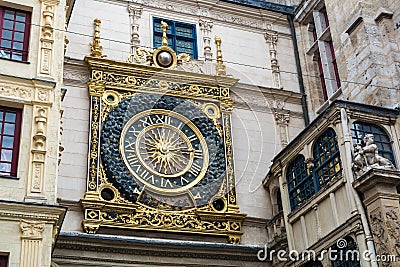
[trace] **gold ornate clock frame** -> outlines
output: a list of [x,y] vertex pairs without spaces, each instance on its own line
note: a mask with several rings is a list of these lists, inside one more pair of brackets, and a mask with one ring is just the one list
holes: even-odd
[[[162,46],[153,51],[142,52],[138,49],[136,56],[144,55],[150,63],[140,64],[129,62],[119,62],[103,57],[99,31],[100,20],[95,20],[95,35],[92,47],[92,54],[85,59],[89,66],[91,75],[88,85],[90,98],[90,128],[87,187],[86,194],[81,201],[84,211],[83,228],[88,233],[95,233],[102,227],[147,230],[151,231],[178,232],[219,236],[226,236],[231,244],[239,244],[242,233],[242,223],[246,215],[239,212],[236,195],[231,127],[231,116],[233,104],[229,94],[230,89],[238,80],[223,75],[224,69],[220,47],[221,40],[217,38],[217,47],[219,56],[216,76],[194,73],[178,70],[174,68],[183,57],[170,49],[164,39]],[[114,108],[120,104],[123,100],[139,94],[148,94],[173,97],[186,100],[202,109],[207,116],[213,121],[223,141],[225,164],[225,173],[223,182],[217,194],[212,198],[208,204],[183,210],[173,210],[151,207],[127,200],[110,181],[105,170],[101,157],[101,133],[103,124]],[[170,52],[174,63],[163,67],[163,61],[156,63],[157,54],[164,51]],[[112,191],[113,195],[111,199],[104,198],[101,192],[106,188]],[[217,198],[223,202],[223,209],[216,209],[212,201]],[[211,106],[212,112],[206,113]]]

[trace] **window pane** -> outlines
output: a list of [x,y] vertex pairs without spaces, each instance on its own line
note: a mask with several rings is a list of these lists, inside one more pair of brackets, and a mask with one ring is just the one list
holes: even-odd
[[14,137],[4,136],[3,135],[2,147],[5,148],[13,148]]
[[1,43],[1,47],[4,48],[11,48],[11,41],[7,40],[2,40]]
[[10,10],[6,10],[5,13],[4,17],[5,19],[9,19],[14,20],[14,14],[15,12]]
[[1,50],[0,51],[0,58],[5,58],[10,59],[10,52],[9,51]]
[[177,36],[189,37],[189,38],[193,37],[193,28],[176,27],[176,32]]
[[1,161],[5,161],[10,162],[12,161],[12,150],[10,150],[2,149],[1,154]]
[[3,28],[5,29],[9,29],[12,30],[13,28],[13,26],[14,22],[9,20],[4,20]]
[[21,22],[25,22],[26,20],[26,14],[17,12],[16,16],[16,20]]
[[2,39],[10,39],[11,41],[12,37],[12,31],[8,30],[3,30],[2,33]]
[[15,30],[20,31],[24,31],[25,29],[25,24],[20,22],[16,22],[15,26]]
[[4,126],[4,134],[9,135],[14,135],[15,125],[16,124],[5,123]]
[[7,173],[9,174],[11,170],[11,164],[9,163],[0,163],[0,173]]
[[19,41],[23,42],[24,38],[24,33],[16,32],[14,32],[14,39],[15,41]]
[[16,120],[16,115],[15,113],[7,112],[5,117],[5,121],[8,122],[15,122]]
[[22,61],[22,53],[18,52],[13,52],[12,55],[12,59],[20,61]]
[[23,50],[23,43],[18,42],[14,42],[13,47],[13,49],[18,50]]

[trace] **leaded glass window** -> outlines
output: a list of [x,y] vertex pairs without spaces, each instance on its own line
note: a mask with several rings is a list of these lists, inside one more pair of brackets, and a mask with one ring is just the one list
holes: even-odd
[[336,135],[333,129],[329,128],[315,140],[313,151],[313,162],[314,167],[308,171],[306,165],[304,156],[299,155],[288,165],[288,169],[286,174],[286,178],[288,185],[289,197],[292,211],[299,207],[306,201],[315,195],[318,191],[327,186],[329,182],[342,174],[342,167],[338,145],[336,139]]
[[168,44],[177,54],[182,53],[186,53],[190,55],[192,59],[197,59],[196,29],[195,25],[158,18],[154,18],[153,24],[154,26],[154,47],[158,47],[161,46],[162,40],[162,34],[161,21],[165,21],[168,25],[167,34],[168,40]]
[[338,146],[336,139],[336,135],[333,129],[329,128],[329,129],[316,139],[313,149],[314,167],[313,171],[316,178],[316,185],[317,191],[322,187],[326,186],[333,178],[338,176],[342,172],[342,168]]
[[391,142],[389,137],[386,133],[381,127],[374,124],[363,122],[354,122],[351,131],[354,144],[358,143],[362,143],[363,139],[366,134],[373,134],[375,143],[377,146],[379,155],[388,159],[395,165],[394,155],[393,152]]

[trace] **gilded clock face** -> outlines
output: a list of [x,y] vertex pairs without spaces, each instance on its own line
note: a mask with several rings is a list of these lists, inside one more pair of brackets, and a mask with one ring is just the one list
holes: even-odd
[[208,167],[209,158],[207,144],[199,129],[186,117],[170,110],[160,109],[152,109],[154,110],[145,111],[138,113],[127,122],[122,132],[120,140],[120,148],[123,159],[127,167],[133,175],[152,191],[166,193],[178,193],[183,192],[194,185],[203,178]]
[[119,193],[120,197],[130,202],[144,205],[148,207],[167,210],[183,210],[208,204],[223,187],[226,176],[225,152],[223,142],[223,138],[218,130],[214,121],[205,115],[202,109],[187,100],[169,96],[161,96],[146,94],[137,94],[124,99],[109,112],[102,125],[100,141],[101,164],[107,179]]

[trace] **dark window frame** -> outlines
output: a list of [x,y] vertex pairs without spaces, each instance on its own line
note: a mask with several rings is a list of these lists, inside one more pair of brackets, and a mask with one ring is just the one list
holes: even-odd
[[[337,260],[332,260],[331,262],[331,266],[334,267],[360,267],[360,263],[359,260],[354,261],[350,259],[346,259],[346,256],[347,252],[351,250],[351,251],[358,250],[356,243],[352,237],[348,236],[341,238],[346,241],[346,247],[343,248],[339,248],[336,243],[332,248],[332,250],[336,250],[337,252]],[[340,259],[340,254],[342,254],[344,259]],[[350,253],[348,253],[352,255],[354,254]]]
[[[197,41],[196,25],[182,22],[165,19],[153,17],[153,46],[156,47],[160,45],[160,44],[156,42],[156,37],[162,37],[162,32],[155,30],[158,28],[156,24],[159,24],[162,20],[168,24],[167,34],[169,46],[178,54],[181,53],[188,53],[179,50],[177,46],[177,41],[181,40],[189,42],[192,42],[193,46],[193,54],[189,54],[193,60],[198,58]],[[192,36],[190,37],[179,35],[176,30],[178,26],[180,27],[192,30]]]
[[[3,112],[3,117],[0,117],[0,121],[1,125],[0,130],[0,163],[11,163],[11,168],[10,172],[0,172],[0,177],[17,178],[19,151],[21,131],[22,121],[22,109],[12,108],[10,107],[0,106],[0,112]],[[15,122],[6,122],[9,124],[14,124],[14,131],[13,135],[4,133],[6,113],[11,113],[15,114]],[[13,145],[11,149],[9,148],[3,147],[3,137],[10,137],[13,136]],[[12,157],[11,161],[2,160],[2,156],[3,150],[12,150]]]
[[[9,60],[21,62],[28,62],[29,48],[30,31],[31,23],[31,12],[16,9],[3,6],[0,6],[0,50],[5,51],[10,51],[10,58],[4,57],[0,57],[0,59],[4,59]],[[21,13],[25,14],[24,30],[22,31],[16,29],[16,23],[23,23],[17,20],[16,15],[17,13]],[[12,20],[5,18],[5,14],[6,10],[14,12],[14,19]],[[7,29],[3,28],[5,20],[9,21],[13,21],[13,25],[12,29]],[[3,37],[3,30],[7,30],[11,31],[11,39]],[[23,40],[21,41],[15,39],[15,33],[23,33],[24,35]],[[11,41],[10,48],[6,47],[2,48],[2,41]],[[22,50],[14,48],[14,43],[22,43]],[[12,58],[15,53],[21,53],[21,59]]]

